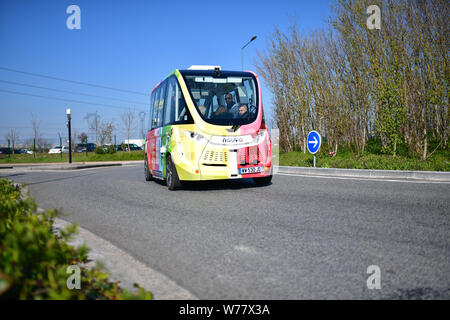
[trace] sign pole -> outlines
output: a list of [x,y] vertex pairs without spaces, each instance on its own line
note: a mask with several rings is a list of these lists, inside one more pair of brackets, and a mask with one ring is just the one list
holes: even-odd
[[69,141],[68,139],[69,147],[69,163],[72,163],[71,145],[71,113],[70,109],[68,109],[66,110],[68,122],[68,129]]
[[307,146],[308,150],[312,155],[313,153],[313,167],[316,168],[316,154],[319,150],[321,145],[322,140],[320,135],[317,131],[313,130],[314,131],[310,131],[307,137]]

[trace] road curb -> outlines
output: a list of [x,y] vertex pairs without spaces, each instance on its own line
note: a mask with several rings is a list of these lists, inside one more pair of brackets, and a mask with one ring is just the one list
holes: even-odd
[[80,164],[64,165],[59,165],[43,166],[39,166],[23,167],[29,170],[40,170],[38,171],[47,170],[75,170],[92,168],[105,167],[118,166],[122,166],[122,164],[120,163],[116,163],[112,164],[91,164],[83,165],[85,164],[79,165]]
[[[141,262],[137,260],[132,256],[106,240],[79,226],[78,227],[78,232],[69,244],[76,247],[85,243],[90,250],[88,254],[89,263],[84,267],[94,267],[98,261],[105,265],[111,281],[119,281],[121,287],[125,288],[131,292],[136,291],[132,284],[137,283],[142,287],[153,293],[153,300],[195,300],[199,299],[187,290],[179,286],[172,280]],[[72,223],[56,217],[53,227],[57,230],[61,230]]]
[[102,167],[121,166],[123,165],[120,163],[108,163],[106,164],[84,164],[80,165],[76,164],[74,165],[54,166],[50,166],[40,167],[39,170],[45,169],[60,170],[73,170],[91,168]]
[[435,181],[450,182],[450,172],[426,171],[417,171],[383,170],[353,169],[323,168],[301,167],[279,166],[275,172],[279,173],[304,175],[321,176],[353,177],[358,178],[399,179],[424,180]]
[[13,163],[5,165],[0,165],[0,169],[16,169],[39,170],[71,170],[91,168],[102,167],[119,166],[134,165],[143,164],[145,160],[125,160],[123,161],[91,162],[75,162],[70,164],[68,163],[62,163],[58,162],[54,163]]
[[101,167],[122,166],[122,163],[106,163],[102,164],[47,164],[24,164],[8,166],[0,166],[0,169],[14,169],[37,170],[74,170]]

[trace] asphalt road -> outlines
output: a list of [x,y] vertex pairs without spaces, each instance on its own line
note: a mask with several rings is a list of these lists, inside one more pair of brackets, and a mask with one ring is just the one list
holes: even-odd
[[[450,299],[450,184],[367,180],[276,175],[269,186],[257,187],[251,180],[195,184],[185,190],[170,192],[162,182],[145,182],[142,165],[70,171],[23,172],[9,175],[10,180],[28,183],[31,194],[42,208],[62,208],[67,215],[63,219],[79,223],[84,228],[109,241],[147,265],[165,275],[201,299]],[[368,289],[367,280],[370,275],[366,271],[370,265],[379,266],[381,289]],[[8,176],[0,170],[0,176]]]

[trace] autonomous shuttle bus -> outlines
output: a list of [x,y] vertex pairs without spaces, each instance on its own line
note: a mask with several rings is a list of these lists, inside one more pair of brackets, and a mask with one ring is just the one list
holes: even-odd
[[151,95],[150,113],[148,131],[145,143],[145,177],[147,181],[154,179],[166,180],[169,190],[175,190],[182,186],[183,181],[192,181],[226,179],[253,178],[257,184],[269,184],[272,178],[272,153],[269,132],[265,124],[258,77],[252,72],[223,71],[217,66],[193,66],[185,70],[175,70],[154,88]]

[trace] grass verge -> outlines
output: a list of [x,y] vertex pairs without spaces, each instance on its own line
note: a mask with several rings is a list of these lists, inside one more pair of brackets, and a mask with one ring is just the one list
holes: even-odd
[[[72,153],[72,161],[75,162],[110,161],[117,161],[140,160],[144,160],[144,151],[132,151],[128,152],[121,151],[111,154],[97,154],[93,152],[88,153],[88,156],[84,153]],[[61,155],[57,154],[38,153],[34,159],[34,155],[28,154],[16,154],[9,157],[6,155],[2,155],[0,158],[0,163],[38,163],[61,162],[69,162],[69,155],[66,153],[64,153],[61,159]]]
[[[418,158],[412,158],[404,156],[396,156],[380,154],[366,153],[358,157],[357,155],[345,150],[332,157],[324,151],[316,154],[316,167],[327,168],[367,169],[390,170],[406,170],[429,171],[450,171],[449,151],[442,151],[438,152],[425,161]],[[280,166],[290,166],[313,167],[313,155],[297,151],[292,152],[280,153],[279,162]]]

